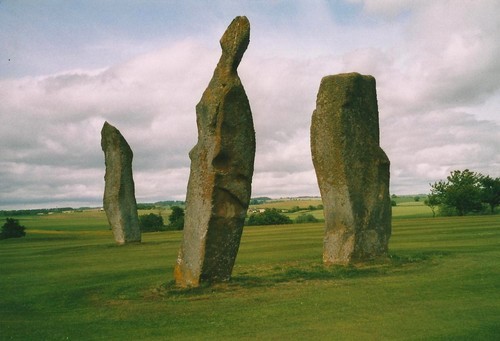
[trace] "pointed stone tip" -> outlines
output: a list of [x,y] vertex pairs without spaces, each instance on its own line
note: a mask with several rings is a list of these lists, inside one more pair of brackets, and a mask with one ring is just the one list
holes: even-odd
[[110,126],[111,128],[111,126],[106,120],[103,125],[102,130],[109,129]]
[[247,17],[245,16],[236,16],[232,21],[228,27],[229,30],[232,27],[242,25],[248,30],[250,29],[250,23]]
[[106,121],[104,123],[101,131],[104,132],[104,131],[117,130],[116,127],[115,127]]
[[103,150],[104,150],[112,138],[112,136],[120,135],[120,133],[117,128],[105,121],[101,130],[101,146]]
[[220,44],[223,51],[223,58],[228,61],[228,64],[235,70],[239,64],[243,55],[247,48],[250,40],[250,21],[244,16],[236,16],[226,30],[220,41]]

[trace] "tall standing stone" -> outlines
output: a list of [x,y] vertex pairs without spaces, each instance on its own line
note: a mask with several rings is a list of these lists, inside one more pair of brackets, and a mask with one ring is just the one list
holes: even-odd
[[237,68],[249,43],[250,25],[247,17],[236,17],[229,26],[220,41],[222,55],[209,84],[196,108],[198,132],[198,141],[189,154],[191,161],[190,175],[187,192],[185,221],[183,238],[174,273],[177,285],[183,287],[197,287],[202,282],[217,282],[229,280],[239,247],[244,221],[250,200],[255,151],[255,135],[249,102],[237,72]]
[[105,186],[103,202],[104,208],[116,242],[120,244],[131,242],[141,242],[141,234],[139,225],[132,169],[132,164],[133,154],[131,148],[118,130],[107,122],[105,122],[101,131],[101,146],[105,156],[106,173],[105,174]]
[[375,79],[371,76],[364,76],[357,73],[350,73],[323,77],[317,97],[316,108],[312,116],[311,133],[311,143],[312,157],[324,206],[325,225],[323,260],[325,264],[347,264],[383,256],[387,253],[391,229],[391,207],[389,189],[389,159],[379,145],[379,122]]

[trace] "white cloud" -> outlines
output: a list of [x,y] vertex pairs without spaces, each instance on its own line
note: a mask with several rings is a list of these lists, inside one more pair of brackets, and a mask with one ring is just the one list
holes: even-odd
[[405,12],[405,11],[414,10],[426,3],[431,2],[428,0],[349,0],[350,2],[363,4],[363,9],[367,12],[371,14],[379,15],[386,19],[391,19]]
[[[428,192],[428,183],[445,177],[450,170],[467,168],[500,177],[500,146],[498,106],[500,102],[500,45],[497,41],[500,31],[495,1],[465,2],[458,7],[447,1],[362,1],[364,12],[350,22],[338,22],[327,5],[310,6],[308,2],[297,2],[287,15],[273,14],[246,4],[252,24],[251,43],[238,70],[249,99],[253,114],[257,141],[253,195],[282,196],[319,194],[309,149],[309,126],[321,78],[330,74],[355,71],[376,76],[382,145],[391,160],[391,192],[399,194]],[[220,54],[218,39],[224,28],[215,13],[207,13],[205,35],[194,37],[172,35],[163,47],[143,53],[125,61],[120,58],[105,68],[87,69],[85,63],[44,76],[37,75],[0,80],[0,143],[2,150],[0,157],[0,207],[20,203],[95,202],[97,206],[103,196],[104,157],[100,147],[100,130],[105,119],[121,131],[134,152],[134,174],[138,201],[184,199],[189,171],[188,151],[196,144],[195,107],[209,81]],[[237,12],[240,6],[234,5],[224,13]],[[118,41],[133,44],[133,40],[122,37]],[[268,8],[283,9],[277,2]]]
[[311,169],[306,171],[292,172],[259,172],[254,174],[252,186],[252,196],[269,196],[274,198],[289,197],[301,195],[319,195],[319,191],[314,170]]
[[[178,182],[179,178],[184,179],[189,162],[187,152],[196,143],[195,106],[212,73],[214,52],[188,41],[104,70],[88,71],[70,71],[44,77],[28,77],[18,80],[5,80],[0,83],[0,92],[6,96],[0,107],[2,122],[0,140],[5,149],[2,159],[14,165],[22,165],[23,171],[13,178],[15,185],[24,187],[22,191],[15,188],[4,192],[7,200],[15,201],[39,199],[36,195],[32,198],[26,191],[35,191],[54,201],[63,199],[53,191],[68,189],[68,196],[88,196],[87,191],[81,191],[78,184],[92,189],[94,200],[100,200],[103,174],[103,154],[100,147],[100,130],[105,119],[120,129],[134,151],[134,167],[138,181],[136,186],[139,197],[159,199],[182,196],[186,186],[171,185],[170,181]],[[61,172],[73,172],[76,177],[57,177],[59,185],[48,192],[42,180],[59,173],[57,167],[66,167]],[[77,174],[91,166],[94,178],[78,178]],[[158,174],[161,168],[166,179],[160,182]],[[152,178],[156,181],[156,185],[151,185]]]
[[[383,129],[386,133],[382,138],[382,144],[391,159],[392,183],[392,191],[396,193],[420,193],[428,191],[427,184],[444,178],[453,170],[466,168],[494,176],[500,176],[499,170],[500,162],[500,125],[494,121],[482,121],[467,113],[443,110],[417,114],[398,119],[394,118],[384,122]],[[409,179],[411,184],[406,183],[403,179]]]

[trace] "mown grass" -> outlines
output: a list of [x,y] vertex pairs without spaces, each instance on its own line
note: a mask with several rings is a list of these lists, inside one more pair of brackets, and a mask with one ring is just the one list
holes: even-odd
[[429,207],[424,205],[423,202],[402,202],[396,206],[392,207],[392,214],[393,218],[398,219],[404,219],[424,217],[433,217],[432,211]]
[[411,214],[394,218],[389,259],[348,267],[324,267],[321,263],[322,239],[322,224],[309,224],[245,228],[232,282],[190,290],[178,290],[173,284],[173,267],[181,238],[181,232],[143,233],[143,243],[116,247],[103,214],[98,211],[20,219],[28,227],[26,238],[0,241],[0,340],[108,340],[131,339],[151,340],[180,339],[340,339],[353,340],[366,339],[443,340],[496,339],[500,333],[500,292],[497,287],[500,282],[500,216],[429,218]]

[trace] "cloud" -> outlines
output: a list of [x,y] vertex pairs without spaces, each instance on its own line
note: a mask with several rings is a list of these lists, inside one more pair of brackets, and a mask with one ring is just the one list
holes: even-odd
[[[170,47],[139,57],[128,62],[102,70],[76,70],[53,75],[0,81],[0,90],[5,96],[0,108],[1,119],[4,123],[0,128],[0,142],[5,149],[1,159],[10,166],[3,179],[12,178],[12,183],[24,189],[5,188],[6,201],[40,200],[44,197],[53,200],[63,200],[54,193],[68,189],[68,197],[91,196],[95,202],[101,197],[102,178],[104,170],[103,155],[100,146],[100,131],[106,119],[122,132],[134,151],[134,169],[136,173],[138,198],[158,199],[174,197],[179,198],[185,190],[185,185],[171,184],[182,179],[186,180],[186,169],[189,165],[188,151],[196,142],[196,128],[194,108],[211,76],[212,66],[217,57],[214,52],[189,41],[183,41]],[[52,185],[50,192],[45,189],[44,181],[48,181],[56,174],[58,185]],[[86,168],[90,173],[83,177],[78,177]],[[160,181],[159,172],[162,168],[165,179]],[[76,175],[61,177],[60,173],[64,174],[71,173]],[[27,191],[38,192],[31,196]],[[171,187],[178,191],[172,194]]]
[[496,122],[491,121],[479,120],[472,114],[450,110],[430,112],[384,122],[384,134],[382,144],[392,160],[391,168],[392,188],[393,193],[427,193],[426,184],[445,178],[453,170],[465,168],[499,177],[498,168],[500,161],[500,148],[498,144],[500,140],[500,125]]
[[367,13],[377,15],[382,17],[386,19],[393,19],[405,12],[412,10],[418,9],[420,6],[425,5],[426,0],[349,0],[350,2],[355,3],[361,3],[364,9]]
[[[326,1],[312,7],[306,2],[295,2],[287,7],[279,2],[266,3],[267,12],[250,3],[226,7],[217,2],[225,17],[245,7],[252,24],[251,42],[238,70],[250,101],[256,131],[257,149],[252,195],[283,196],[319,194],[310,155],[309,128],[321,77],[332,74],[355,71],[376,76],[381,130],[381,144],[391,160],[391,193],[414,194],[428,191],[428,183],[444,178],[451,170],[468,168],[498,177],[500,146],[498,106],[500,102],[500,45],[496,40],[500,34],[494,0],[479,3],[467,2],[455,7],[451,2],[411,1],[358,1],[354,4],[343,4],[344,20]],[[55,73],[0,79],[0,143],[2,147],[0,158],[0,207],[28,204],[93,203],[98,206],[102,198],[104,169],[104,158],[100,145],[100,131],[105,119],[120,130],[134,151],[134,174],[137,198],[140,202],[184,198],[190,166],[188,151],[197,143],[195,107],[208,83],[220,54],[218,39],[225,28],[218,14],[205,7],[204,32],[190,35],[191,30],[201,30],[199,23],[176,21],[180,32],[159,43],[157,37],[147,40],[126,58],[105,53],[106,61],[95,68],[75,57],[71,69],[65,64]],[[86,42],[84,48],[100,47],[92,51],[114,51],[109,37],[116,37],[118,51],[148,35],[129,37],[114,25],[114,31],[100,40]],[[153,32],[156,26],[150,23],[146,31]]]
[[[85,204],[91,203],[95,206],[96,198],[102,197],[103,178],[96,169],[79,167],[79,168],[68,167],[53,165],[41,165],[32,163],[10,162],[1,161],[0,164],[0,174],[2,181],[0,185],[0,189],[3,194],[0,200],[0,207],[19,207],[22,205],[30,205],[26,208],[37,206],[46,207],[48,202],[61,206],[68,203],[75,203],[82,207]],[[100,182],[95,180],[100,178]]]
[[[444,178],[451,170],[468,168],[497,176],[500,150],[499,119],[497,111],[500,95],[500,85],[497,80],[500,73],[500,45],[497,41],[500,30],[495,2],[465,2],[458,6],[453,2],[447,1],[434,2],[428,1],[362,1],[364,10],[379,17],[403,23],[400,28],[404,35],[398,45],[354,50],[344,55],[344,66],[372,74],[377,78],[378,101],[381,118],[381,137],[383,146],[392,161],[392,181],[391,191],[399,193],[427,192],[425,184]],[[406,19],[401,21],[402,14]]]

